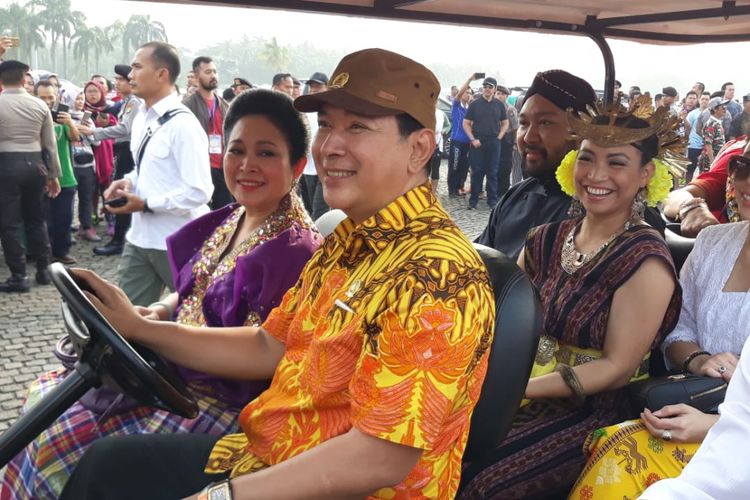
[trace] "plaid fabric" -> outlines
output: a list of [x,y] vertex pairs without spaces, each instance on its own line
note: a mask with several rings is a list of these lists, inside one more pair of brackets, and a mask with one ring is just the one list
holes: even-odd
[[[9,463],[0,487],[0,500],[37,499],[41,500],[58,498],[67,480],[85,451],[96,439],[106,436],[149,433],[197,433],[221,435],[238,431],[237,416],[241,408],[233,408],[200,392],[196,387],[187,387],[198,402],[200,412],[197,418],[190,420],[164,411],[146,407],[142,407],[116,415],[110,416],[103,422],[98,422],[98,416],[77,403],[70,408],[49,428]],[[31,384],[23,412],[31,407],[62,380],[67,373],[63,368],[45,374]]]

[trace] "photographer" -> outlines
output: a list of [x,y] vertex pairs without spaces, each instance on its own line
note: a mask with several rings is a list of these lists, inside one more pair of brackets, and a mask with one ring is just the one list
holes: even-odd
[[40,81],[36,87],[36,94],[52,111],[52,116],[55,122],[54,132],[57,143],[57,155],[62,173],[59,180],[60,190],[59,196],[50,202],[47,208],[47,227],[51,248],[52,260],[66,264],[72,264],[77,261],[69,254],[71,243],[71,229],[73,214],[73,207],[77,183],[73,170],[71,158],[71,142],[76,142],[80,140],[80,136],[73,120],[69,112],[69,107],[64,104],[57,104],[57,92],[53,84],[48,81]]
[[[50,257],[50,245],[45,225],[43,197],[45,190],[52,199],[60,193],[60,166],[57,154],[51,114],[47,106],[28,94],[24,88],[24,78],[29,69],[26,64],[16,61],[7,61],[0,64],[0,77],[4,90],[0,97],[0,214],[0,237],[6,262],[11,272],[11,277],[0,285],[0,291],[11,292],[28,292],[30,287],[26,272],[26,254],[35,256],[37,266],[36,281],[41,284],[50,284],[47,268]],[[26,229],[27,245],[25,249],[21,237],[22,227]]]

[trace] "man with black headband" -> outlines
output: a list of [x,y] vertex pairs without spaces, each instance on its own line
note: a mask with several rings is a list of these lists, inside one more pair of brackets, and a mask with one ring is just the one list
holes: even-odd
[[[567,219],[571,198],[562,192],[555,176],[555,171],[566,154],[577,146],[570,136],[565,112],[569,107],[579,112],[596,101],[597,97],[592,87],[584,80],[563,70],[549,70],[537,74],[527,93],[520,114],[516,142],[524,163],[524,169],[529,178],[511,188],[494,208],[487,226],[475,242],[496,248],[512,258],[517,258],[524,245],[527,232],[532,228],[545,223]],[[646,221],[663,233],[664,225],[657,213],[649,208],[646,212]]]

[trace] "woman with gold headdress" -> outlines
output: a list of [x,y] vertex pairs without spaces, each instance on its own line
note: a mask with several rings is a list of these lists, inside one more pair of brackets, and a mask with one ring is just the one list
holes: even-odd
[[[734,155],[729,162],[728,209],[734,223],[711,226],[698,235],[693,250],[682,268],[680,280],[685,294],[678,324],[661,345],[668,366],[689,373],[731,380],[739,361],[739,355],[749,335],[747,326],[750,322],[750,214],[750,151],[743,155]],[[653,412],[645,409],[639,419],[599,429],[590,436],[583,449],[590,457],[571,495],[575,499],[604,498],[635,498],[653,483],[662,479],[676,477],[691,459],[719,416],[705,413],[684,404],[670,405]]]
[[669,250],[658,232],[642,221],[646,203],[653,206],[667,195],[672,184],[668,166],[675,160],[670,148],[674,145],[676,120],[663,111],[652,112],[636,107],[632,114],[618,105],[604,109],[600,107],[580,117],[569,112],[569,124],[581,141],[580,150],[569,152],[556,174],[563,190],[574,197],[573,218],[531,229],[519,261],[540,292],[545,334],[540,341],[534,368],[526,390],[527,401],[519,410],[506,440],[484,460],[466,465],[463,474],[463,498],[550,498],[567,494],[586,461],[580,449],[587,435],[597,428],[624,420],[630,412],[625,387],[632,380],[647,375],[649,353],[675,325],[682,296]]

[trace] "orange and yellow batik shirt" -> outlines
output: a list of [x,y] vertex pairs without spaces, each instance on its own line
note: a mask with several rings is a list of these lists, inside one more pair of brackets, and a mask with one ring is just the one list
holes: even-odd
[[368,435],[424,450],[420,460],[401,484],[372,493],[373,498],[453,498],[459,485],[462,457],[468,436],[471,414],[481,392],[494,325],[494,297],[485,267],[472,246],[441,207],[426,184],[407,192],[358,226],[346,218],[312,256],[296,285],[287,292],[280,306],[272,311],[262,327],[287,346],[268,389],[245,407],[238,419],[245,433],[222,438],[212,451],[206,471],[213,473],[229,471],[233,477],[279,463],[349,431],[353,427]]

